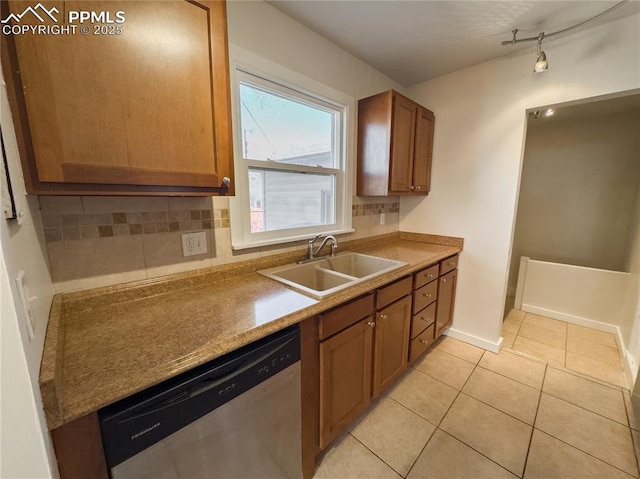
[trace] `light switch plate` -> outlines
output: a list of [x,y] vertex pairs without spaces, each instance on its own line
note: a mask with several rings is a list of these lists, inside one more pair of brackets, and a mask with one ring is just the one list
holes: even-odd
[[203,232],[189,233],[182,234],[182,239],[183,257],[191,256],[203,254],[207,253],[206,233],[202,231]]
[[29,340],[31,341],[35,336],[36,323],[35,322],[35,317],[32,310],[31,305],[37,298],[35,297],[30,297],[26,276],[24,271],[20,271],[15,280],[20,302],[20,306],[25,320]]

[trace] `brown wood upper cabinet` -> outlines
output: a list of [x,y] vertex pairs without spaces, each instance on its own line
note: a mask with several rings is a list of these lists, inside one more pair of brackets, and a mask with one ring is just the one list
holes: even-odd
[[[131,1],[50,1],[46,7],[57,9],[57,26],[72,26],[75,33],[64,35],[42,35],[24,34],[3,37],[2,59],[28,192],[36,194],[108,194],[205,195],[233,193],[233,182],[226,188],[225,177],[233,180],[233,167],[229,73],[225,1],[203,0]],[[69,23],[69,11],[109,12],[111,20],[121,11],[124,22],[107,24]],[[21,13],[31,2],[2,2],[2,17]]]
[[434,126],[435,118],[432,112],[395,91],[391,90],[358,101],[358,165],[357,194],[364,196],[409,195],[414,194],[427,195],[430,189],[430,184]]

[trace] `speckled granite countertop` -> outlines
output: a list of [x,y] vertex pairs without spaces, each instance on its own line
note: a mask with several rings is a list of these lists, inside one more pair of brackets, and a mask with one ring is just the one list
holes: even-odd
[[397,233],[369,240],[357,240],[341,245],[341,250],[350,250],[407,262],[407,266],[342,291],[320,301],[310,298],[254,271],[291,262],[302,257],[300,252],[278,254],[271,257],[112,287],[56,296],[52,305],[40,375],[40,386],[49,429],[53,429],[114,402],[281,329],[310,317],[456,253],[462,249],[462,239],[409,233]]

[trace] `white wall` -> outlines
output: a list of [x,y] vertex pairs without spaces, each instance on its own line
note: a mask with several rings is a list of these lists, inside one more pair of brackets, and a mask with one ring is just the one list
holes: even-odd
[[509,279],[509,291],[515,291],[520,257],[525,256],[538,260],[616,271],[628,271],[628,259],[631,247],[629,230],[635,222],[633,213],[635,200],[640,184],[640,117],[637,112],[623,112],[575,118],[569,115],[565,120],[562,107],[554,117],[529,120],[521,179],[515,232]]
[[229,42],[357,99],[392,88],[401,91],[401,86],[375,69],[263,1],[229,1],[227,5],[227,17]]
[[[0,477],[15,478],[41,478],[57,476],[58,472],[50,438],[45,422],[38,382],[39,371],[48,319],[53,293],[53,288],[48,269],[46,253],[37,198],[26,196],[4,82],[1,94],[0,118],[17,210],[22,213],[19,225],[16,220],[8,221],[0,218],[1,262],[0,268],[2,313],[0,328],[1,345],[0,368],[1,373],[0,464]],[[36,326],[33,341],[28,339],[25,319],[21,311],[15,307],[20,303],[14,280],[20,271],[25,271],[31,296],[38,298],[32,303]]]
[[623,321],[620,326],[625,343],[628,347],[628,359],[630,364],[629,368],[632,374],[636,374],[640,363],[640,189],[637,195],[629,237],[627,262],[625,266],[630,273],[630,279],[622,306],[622,315]]
[[526,109],[640,88],[640,48],[639,15],[631,17],[544,43],[551,69],[542,74],[534,75],[535,43],[528,52],[514,54],[450,74],[409,88],[407,94],[434,111],[436,116],[431,194],[426,198],[401,198],[401,230],[460,236],[466,239],[461,261],[453,330],[479,344],[497,346],[499,342],[516,205],[525,131]]

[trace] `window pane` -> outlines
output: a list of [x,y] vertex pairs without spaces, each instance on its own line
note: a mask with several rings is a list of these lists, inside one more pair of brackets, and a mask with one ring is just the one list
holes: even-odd
[[285,229],[335,224],[335,175],[310,174],[250,168],[249,173],[251,220],[251,233]]
[[334,148],[334,125],[336,113],[283,97],[247,84],[240,83],[242,145],[243,157],[247,159],[313,166],[334,168],[336,164]]

